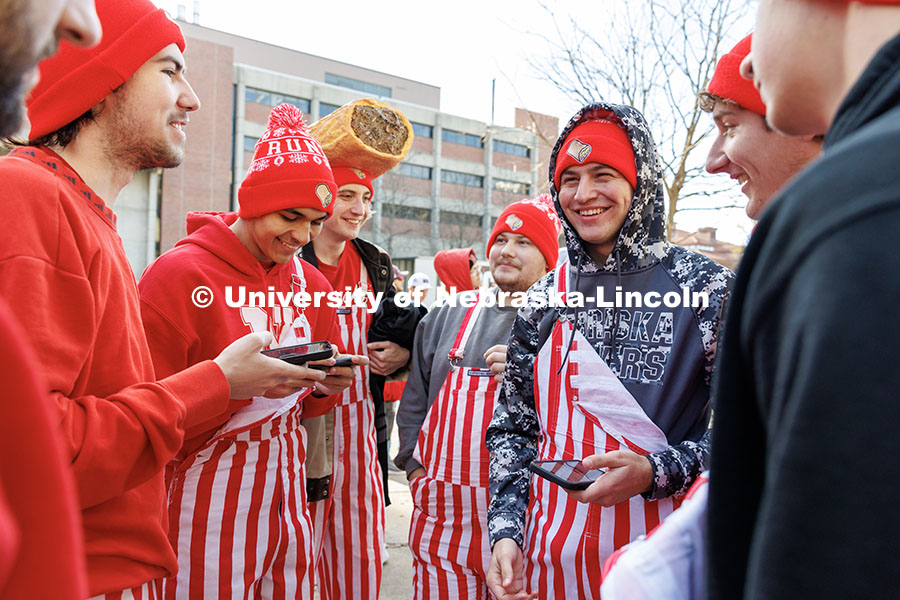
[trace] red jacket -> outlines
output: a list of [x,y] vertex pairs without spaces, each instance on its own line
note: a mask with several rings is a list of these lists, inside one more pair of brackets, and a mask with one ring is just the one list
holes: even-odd
[[81,600],[86,596],[87,588],[83,542],[74,484],[71,473],[66,464],[46,399],[46,387],[40,384],[39,369],[24,332],[14,323],[4,303],[0,302],[0,378],[4,391],[0,398],[0,404],[4,409],[0,425],[0,493],[6,508],[0,515],[0,597],[8,600],[42,598],[65,600]]
[[[253,331],[268,330],[274,334],[276,340],[272,347],[287,345],[284,339],[292,334],[288,330],[299,312],[293,305],[274,309],[252,308],[248,306],[250,292],[300,291],[294,284],[295,261],[266,268],[250,252],[228,227],[238,219],[236,213],[190,213],[187,218],[187,236],[147,268],[140,281],[141,309],[155,366],[160,376],[177,372],[191,365],[216,356],[231,342]],[[188,427],[182,456],[187,456],[197,450],[239,409],[250,404],[250,399],[230,400],[226,409],[207,420]],[[330,339],[336,311],[323,302],[323,307],[306,307],[305,313],[312,330],[309,334],[313,341]],[[332,291],[331,286],[317,269],[302,261],[307,293]],[[308,396],[304,399],[303,417],[317,416],[330,410],[338,396],[321,399]],[[212,290],[213,300],[210,306],[199,309],[191,300],[191,293],[201,285]],[[232,287],[230,299],[238,300],[238,287],[243,287],[246,294],[243,307],[228,306],[228,286]]]
[[222,411],[231,392],[221,369],[210,360],[157,383],[141,320],[136,283],[117,231],[115,215],[62,158],[47,148],[17,148],[0,161],[0,221],[6,225],[0,240],[0,295],[8,302],[35,350],[66,454],[74,474],[83,521],[90,595],[130,588],[175,572],[176,560],[167,538],[163,469],[182,445],[184,420],[202,420]]

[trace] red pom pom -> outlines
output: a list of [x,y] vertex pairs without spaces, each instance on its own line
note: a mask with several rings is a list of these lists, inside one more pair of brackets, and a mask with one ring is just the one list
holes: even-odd
[[302,133],[308,135],[308,126],[304,120],[302,111],[294,105],[287,103],[282,103],[271,110],[268,119],[267,130],[273,130],[283,128],[301,132]]

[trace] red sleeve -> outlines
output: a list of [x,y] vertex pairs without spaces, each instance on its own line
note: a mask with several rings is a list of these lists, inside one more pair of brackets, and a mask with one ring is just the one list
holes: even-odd
[[[135,296],[126,288],[123,296],[134,303],[129,317],[110,313],[125,310],[122,306],[111,308],[96,300],[91,278],[105,262],[126,260],[119,240],[114,248],[103,247],[107,240],[92,232],[92,222],[69,197],[63,195],[53,174],[27,172],[14,158],[0,168],[0,192],[16,200],[0,203],[0,222],[15,223],[0,240],[0,297],[6,299],[34,349],[45,389],[49,390],[52,418],[59,428],[64,454],[71,463],[82,509],[111,499],[159,474],[180,448],[183,436],[184,404],[174,393],[183,391],[192,374],[169,381],[152,382],[153,376]],[[203,374],[213,378],[191,392],[207,396],[209,402],[226,402],[228,385],[218,366],[200,365]],[[134,283],[120,281],[116,272],[116,281],[94,281],[97,286],[128,286]]]
[[[74,484],[70,471],[66,468],[60,445],[49,414],[45,393],[38,381],[38,369],[32,353],[25,342],[25,335],[12,321],[5,306],[0,306],[0,377],[4,391],[0,396],[3,418],[0,422],[0,484],[5,496],[6,512],[18,540],[11,557],[2,549],[2,558],[13,558],[9,569],[0,574],[0,598],[57,598],[65,600],[81,599],[87,596],[83,542]],[[11,540],[7,535],[1,535],[4,545]]]
[[[157,377],[166,379],[179,378],[179,374],[193,365],[191,357],[191,343],[170,320],[146,298],[154,293],[152,286],[145,286],[145,279],[141,281],[141,314],[154,367]],[[223,373],[212,360],[207,360],[218,373],[210,369],[208,374],[211,380],[195,382],[198,387],[186,389],[184,394],[177,395],[184,400],[186,412],[183,428],[190,430],[201,424],[214,420],[229,409],[233,412],[247,404],[247,400],[237,401],[230,401],[224,406],[221,401],[209,402],[209,394],[197,394],[198,390],[210,385],[225,392],[225,397],[230,396],[230,389]],[[221,382],[216,380],[224,380],[225,387],[221,388]]]

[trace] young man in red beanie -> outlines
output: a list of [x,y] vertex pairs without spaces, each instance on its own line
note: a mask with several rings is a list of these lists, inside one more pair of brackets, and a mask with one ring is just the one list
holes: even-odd
[[236,342],[216,358],[157,382],[140,317],[137,288],[118,233],[112,204],[139,168],[176,166],[182,158],[187,114],[198,107],[198,100],[184,78],[183,38],[179,27],[148,0],[98,0],[97,11],[104,33],[99,46],[85,50],[63,41],[58,53],[40,64],[41,79],[28,100],[32,145],[17,148],[0,160],[0,182],[5,200],[0,203],[0,220],[13,224],[0,243],[0,293],[25,327],[39,360],[44,380],[76,482],[85,537],[90,595],[154,594],[153,581],[175,572],[176,560],[166,534],[163,468],[183,444],[183,430],[224,411],[229,397],[244,398],[283,384],[299,386],[324,376],[258,354],[270,336],[256,333]]
[[476,289],[480,286],[480,273],[477,267],[477,258],[472,248],[442,250],[435,255],[433,265],[436,273],[447,293],[454,293]]
[[[345,391],[334,411],[310,426],[319,432],[318,438],[331,438],[325,446],[332,466],[330,486],[324,488],[329,497],[312,503],[310,509],[317,532],[322,539],[318,570],[319,589],[323,599],[348,598],[377,598],[380,590],[384,546],[384,513],[387,466],[386,429],[383,401],[384,378],[406,364],[410,351],[392,341],[369,342],[369,335],[377,321],[372,314],[376,307],[352,303],[337,309],[340,336],[348,352],[369,356],[370,364],[363,376]],[[303,249],[302,257],[318,267],[337,292],[357,290],[382,296],[382,303],[390,302],[393,293],[391,260],[383,250],[359,238],[359,231],[370,212],[373,191],[372,180],[368,173],[357,168],[332,164],[337,189],[333,217],[324,222],[321,233]],[[405,336],[411,349],[415,320],[408,331],[392,331],[397,340]]]
[[[3,406],[4,417],[0,426],[0,597],[12,600],[36,598],[56,598],[62,600],[80,600],[87,595],[83,541],[72,474],[66,465],[37,360],[24,332],[5,303],[0,301],[0,378],[4,391],[0,402]],[[100,27],[92,0],[73,0],[62,2],[41,1],[6,3],[0,11],[0,29],[3,33],[0,56],[0,135],[11,135],[21,126],[25,98],[40,57],[51,54],[59,40],[90,48],[99,41]]]
[[[532,295],[580,294],[583,301],[561,306],[546,303],[521,309],[512,327],[502,389],[485,439],[490,450],[491,501],[488,524],[493,550],[487,581],[497,598],[555,597],[599,598],[600,568],[606,555],[652,528],[671,511],[705,466],[710,398],[709,388],[719,319],[731,272],[703,256],[669,244],[666,239],[662,179],[655,145],[644,117],[632,107],[599,103],[582,108],[565,127],[551,155],[551,193],[565,233],[569,259],[533,286]],[[605,473],[584,491],[568,491],[546,479],[530,476],[528,465],[533,460],[582,459],[586,469],[605,468]],[[691,302],[660,302],[660,297],[702,295]],[[642,298],[639,304],[620,301],[631,294]]]
[[900,536],[900,462],[896,424],[900,418],[900,375],[893,350],[900,341],[900,322],[895,315],[900,289],[900,176],[898,172],[900,123],[900,1],[761,0],[750,54],[742,63],[742,74],[752,78],[766,105],[768,122],[777,130],[793,136],[825,135],[822,156],[786,186],[765,212],[744,253],[723,335],[715,389],[716,405],[707,526],[709,598],[795,598],[799,592],[817,598],[881,598],[897,596],[900,566],[896,558],[896,541]]
[[[247,175],[239,190],[239,213],[190,213],[187,218],[188,236],[147,268],[139,283],[142,313],[157,376],[165,377],[214,356],[233,341],[252,331],[273,334],[272,348],[334,339],[335,310],[325,301],[332,288],[316,269],[295,255],[309,241],[311,224],[330,217],[336,188],[324,152],[309,135],[300,110],[285,103],[273,109]],[[265,597],[312,598],[314,573],[311,523],[306,500],[305,437],[299,418],[326,414],[352,380],[354,369],[334,366],[327,379],[297,394],[232,400],[226,411],[186,432],[185,443],[169,474],[170,538],[179,558],[179,574],[164,583],[165,598],[242,597],[259,593]],[[199,285],[205,285],[219,301],[201,308],[182,301]],[[253,296],[266,297],[271,291],[289,295],[286,302],[260,303]],[[366,357],[354,357],[356,364],[366,364]]]
[[473,306],[448,304],[432,310],[422,321],[416,333],[411,371],[397,417],[401,448],[394,462],[408,473],[414,506],[409,538],[414,563],[413,597],[417,599],[488,598],[486,576],[491,555],[487,532],[488,480],[488,455],[483,438],[500,388],[494,376],[503,370],[505,347],[517,310],[509,295],[526,291],[556,263],[559,246],[559,221],[547,196],[510,204],[497,219],[486,248],[496,287],[480,291]]
[[742,185],[741,190],[747,197],[746,213],[751,219],[758,220],[764,207],[785,184],[821,152],[822,142],[820,136],[789,137],[775,131],[765,122],[766,108],[752,82],[745,79],[739,74],[740,64],[750,51],[752,36],[748,35],[720,59],[706,91],[699,93],[701,109],[712,114],[718,132],[706,160],[706,170],[711,173],[727,175]]
[[[712,113],[718,132],[706,162],[707,171],[729,175],[739,183],[748,199],[746,213],[756,221],[779,189],[821,152],[820,137],[792,138],[774,131],[765,121],[765,105],[751,82],[740,76],[740,64],[750,52],[751,38],[749,34],[720,59],[706,91],[698,94],[702,109]],[[681,597],[702,597],[705,587],[705,530],[708,475],[698,479],[687,495],[691,500],[647,536],[610,556],[604,565],[603,597],[608,600],[677,595]]]

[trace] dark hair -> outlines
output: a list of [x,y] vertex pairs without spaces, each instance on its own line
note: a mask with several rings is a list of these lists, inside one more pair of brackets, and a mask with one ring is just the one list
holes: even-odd
[[35,139],[24,141],[8,137],[5,141],[7,145],[16,146],[54,146],[65,147],[73,141],[82,127],[89,122],[94,120],[94,114],[93,109],[89,109],[83,114],[71,122],[55,131]]

